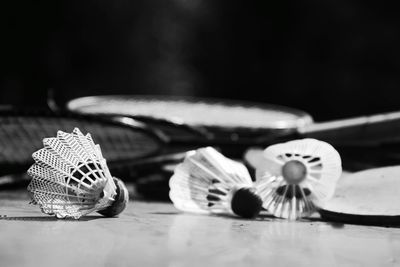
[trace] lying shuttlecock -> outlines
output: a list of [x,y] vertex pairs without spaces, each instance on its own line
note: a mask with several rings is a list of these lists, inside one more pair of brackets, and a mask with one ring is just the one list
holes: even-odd
[[321,207],[334,193],[336,184],[342,171],[340,154],[328,143],[313,139],[303,139],[270,146],[263,153],[263,163],[258,166],[256,173],[257,192],[263,200],[263,207],[277,217],[286,218],[292,220],[310,215],[315,211],[317,207]]
[[35,162],[27,172],[32,178],[28,188],[32,198],[32,203],[40,205],[42,212],[50,215],[54,215],[58,218],[72,218],[77,219],[94,211],[96,211],[105,216],[113,217],[117,215],[123,211],[128,201],[128,193],[126,188],[122,181],[112,177],[101,152],[100,146],[95,144],[89,134],[83,135],[79,129],[75,128],[72,133],[58,132],[56,138],[45,138],[43,141],[44,147],[32,154]]
[[211,214],[235,214],[242,217],[249,218],[257,216],[262,207],[262,202],[259,196],[255,194],[255,189],[250,176],[245,166],[239,163],[225,157],[213,148],[207,147],[188,153],[183,163],[177,166],[174,173],[169,182],[170,188],[170,198],[177,209],[188,212]]

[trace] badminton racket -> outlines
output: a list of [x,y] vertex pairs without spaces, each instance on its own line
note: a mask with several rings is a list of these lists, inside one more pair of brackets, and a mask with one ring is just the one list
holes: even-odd
[[[97,117],[65,113],[54,113],[43,110],[27,111],[18,110],[14,108],[6,107],[0,108],[0,175],[23,172],[33,163],[31,154],[43,146],[42,142],[43,138],[56,136],[58,130],[66,132],[71,132],[75,127],[79,128],[82,132],[91,134],[96,143],[100,144],[104,156],[110,166],[111,170],[113,165],[118,169],[122,169],[123,163],[133,163],[138,162],[134,167],[139,166],[146,158],[149,165],[153,156],[158,156],[157,161],[161,162],[160,155],[167,153],[164,144],[168,141],[141,123],[136,123],[131,119],[129,124],[110,120]],[[170,159],[168,155],[163,158]]]
[[246,102],[188,97],[144,96],[112,95],[110,96],[92,96],[73,99],[67,103],[67,109],[76,113],[109,116],[128,116],[137,120],[142,121],[170,137],[173,143],[199,143],[205,145],[226,145],[232,149],[239,146],[266,145],[287,140],[308,137],[323,140],[335,145],[347,145],[351,146],[370,145],[375,145],[388,142],[400,142],[400,112],[395,112],[319,123],[315,123],[310,115],[303,111],[280,106]]

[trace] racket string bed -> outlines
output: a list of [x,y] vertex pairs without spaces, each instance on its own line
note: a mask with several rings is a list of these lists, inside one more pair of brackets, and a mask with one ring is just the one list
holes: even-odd
[[202,146],[243,145],[267,144],[277,136],[286,135],[292,133],[299,127],[312,123],[312,118],[304,112],[297,110],[280,106],[238,101],[189,97],[116,95],[109,96],[96,96],[77,98],[68,102],[67,107],[70,111],[80,114],[87,114],[112,117],[124,116],[133,118],[146,123],[166,134],[172,141],[180,144],[185,143],[196,143]]
[[34,113],[30,114],[26,112],[21,113],[1,110],[0,115],[0,175],[4,175],[22,172],[33,163],[31,154],[42,146],[42,139],[46,137],[54,136],[58,130],[69,132],[77,127],[87,132],[91,132],[93,136],[102,146],[103,153],[109,163],[114,163],[130,161],[133,162],[151,156],[157,155],[162,149],[162,141],[156,136],[150,132],[139,127],[135,127],[92,116],[85,116],[69,114],[67,115]]

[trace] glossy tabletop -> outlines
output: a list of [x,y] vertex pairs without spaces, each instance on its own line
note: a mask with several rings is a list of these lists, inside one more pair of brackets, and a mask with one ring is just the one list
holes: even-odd
[[0,196],[0,266],[159,266],[320,266],[400,266],[400,228],[391,228],[335,224],[324,222],[317,218],[294,222],[289,222],[263,215],[259,219],[249,220],[227,217],[192,215],[179,213],[172,204],[131,201],[126,211],[118,218],[105,218],[95,213],[78,221],[70,220],[59,220],[41,213],[38,207],[30,205],[27,197]]

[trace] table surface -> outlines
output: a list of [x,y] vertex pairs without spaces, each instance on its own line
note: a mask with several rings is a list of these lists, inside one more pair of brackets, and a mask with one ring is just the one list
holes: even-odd
[[264,215],[255,220],[248,220],[226,217],[194,215],[179,213],[170,203],[162,203],[131,201],[126,211],[117,218],[106,218],[93,214],[78,221],[70,220],[59,220],[41,213],[37,206],[30,205],[27,197],[4,197],[0,197],[0,266],[7,266],[185,266],[344,266],[400,266],[400,228],[392,228],[334,224],[315,219],[291,222]]

